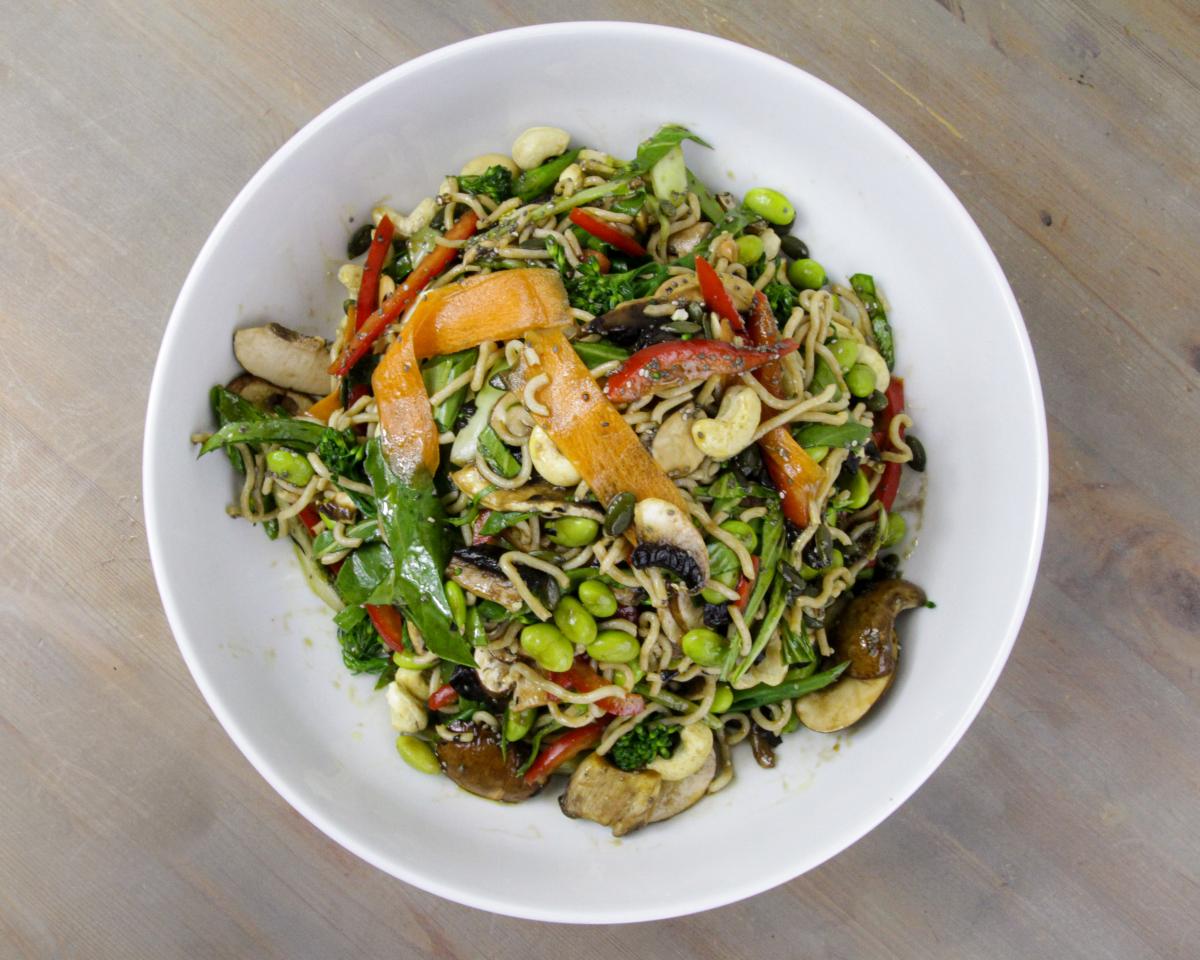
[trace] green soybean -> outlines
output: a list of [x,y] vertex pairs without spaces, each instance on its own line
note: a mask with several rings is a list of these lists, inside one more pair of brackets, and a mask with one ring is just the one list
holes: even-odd
[[820,288],[826,283],[826,273],[821,264],[812,259],[804,258],[792,262],[788,268],[788,278],[792,285],[799,289],[811,289],[815,290]]
[[303,486],[307,484],[314,474],[313,468],[305,456],[287,449],[277,449],[270,452],[266,458],[266,464],[271,473],[288,483],[297,486]]
[[620,630],[612,629],[601,631],[587,647],[588,655],[598,661],[612,663],[627,663],[637,657],[640,651],[640,646],[636,638],[630,634]]
[[747,192],[744,199],[744,205],[747,209],[773,224],[783,226],[790,224],[795,218],[796,211],[790,201],[781,193],[771,188],[763,187],[756,187]]
[[758,539],[752,527],[747,523],[740,520],[732,519],[719,524],[721,529],[731,534],[741,542],[752,554],[758,545]]
[[619,607],[614,593],[607,584],[595,579],[580,582],[578,589],[579,598],[585,609],[595,617],[604,618],[613,616]]
[[562,517],[554,522],[551,539],[556,543],[569,548],[586,546],[595,540],[599,532],[600,526],[598,522],[593,519],[582,517]]
[[396,749],[402,759],[412,768],[426,774],[437,774],[441,772],[440,765],[432,748],[423,740],[407,735],[399,735],[396,740]]
[[848,488],[849,497],[845,504],[849,509],[857,510],[866,505],[870,495],[869,482],[864,471],[860,470],[855,472]]
[[552,671],[562,671],[569,668],[574,658],[574,646],[554,624],[541,623],[527,626],[523,629],[520,636],[520,643],[522,650],[532,657],[544,669]]
[[503,733],[504,739],[511,742],[522,739],[531,729],[536,717],[536,709],[530,709],[515,711],[509,706],[505,711],[503,721]]
[[720,665],[725,657],[727,646],[725,638],[714,631],[706,628],[696,628],[686,632],[682,637],[680,643],[684,654],[697,664],[710,667]]
[[764,244],[758,236],[753,234],[747,234],[737,239],[738,259],[739,263],[749,266],[757,262],[764,255]]
[[843,371],[850,369],[854,364],[859,352],[859,344],[852,339],[838,339],[828,343],[827,345]]
[[889,513],[884,534],[881,544],[883,548],[894,546],[902,540],[906,533],[906,521],[901,513]]
[[732,704],[733,700],[733,693],[730,687],[725,684],[717,684],[710,710],[711,713],[716,714],[722,713],[728,710]]
[[[624,669],[618,668],[613,670],[613,682],[619,685],[624,686],[628,689],[633,685],[641,681],[644,676],[644,671],[635,663],[629,663]],[[631,676],[627,678],[625,672],[627,668]]]
[[445,593],[455,625],[460,633],[465,632],[466,626],[467,607],[465,594],[461,586],[456,581],[447,581],[444,586]]
[[875,391],[876,379],[872,369],[864,364],[854,364],[845,374],[845,380],[848,388],[854,396],[862,398],[868,397]]
[[829,446],[818,446],[816,447],[807,448],[807,452],[812,459],[814,461],[819,463],[826,457],[829,451]]
[[566,595],[559,602],[554,611],[553,620],[561,632],[572,644],[586,646],[596,639],[597,629],[595,620],[578,599]]
[[622,492],[614,496],[610,501],[607,507],[603,527],[605,534],[609,536],[618,536],[624,533],[632,523],[636,506],[636,498],[632,492]]

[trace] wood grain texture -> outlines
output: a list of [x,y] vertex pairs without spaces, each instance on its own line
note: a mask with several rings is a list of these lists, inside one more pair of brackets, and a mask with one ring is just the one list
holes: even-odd
[[1051,510],[1042,572],[1021,638],[995,692],[962,743],[920,792],[875,832],[819,870],[748,902],[671,923],[596,929],[548,926],[488,916],[418,892],[358,861],[309,826],[269,789],[223,734],[196,691],[166,627],[149,570],[139,497],[141,429],[149,377],[166,317],[196,251],[235,192],[283,141],[324,106],[397,62],[481,31],[564,18],[565,7],[542,0],[444,5],[369,0],[305,3],[66,1],[4,5],[0,47],[0,479],[0,840],[0,955],[7,957],[594,957],[719,958],[742,956],[1072,958],[1195,958],[1200,932],[1200,331],[1195,290],[1200,231],[1200,16],[1190,0],[1059,0],[705,4],[598,2],[571,14],[680,24],[763,48],[831,81],[884,119],[924,155],[960,196],[998,254],[1023,309],[1040,362],[1051,430]]

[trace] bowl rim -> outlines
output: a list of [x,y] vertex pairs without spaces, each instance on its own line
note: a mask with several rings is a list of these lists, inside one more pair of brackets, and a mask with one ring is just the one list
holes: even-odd
[[[641,922],[687,915],[734,903],[794,879],[850,847],[892,814],[933,774],[973,722],[994,687],[1012,649],[1030,601],[1043,546],[1048,500],[1049,456],[1045,409],[1036,361],[1020,309],[995,254],[963,204],[927,161],[891,128],[860,103],[817,76],[772,54],[720,37],[676,27],[624,21],[572,21],[518,27],[484,34],[443,46],[395,66],[338,99],[299,129],[262,165],[232,200],[203,244],[181,288],[160,341],[147,404],[142,453],[144,512],[151,565],[167,620],[185,662],[210,709],[235,745],[267,783],[294,809],[329,838],[379,870],[447,900],[495,913],[531,920],[570,923],[612,923]],[[302,790],[292,786],[237,722],[233,711],[202,666],[165,572],[164,526],[160,521],[160,494],[152,467],[161,414],[169,391],[164,360],[178,336],[203,269],[251,197],[293,153],[349,107],[408,74],[418,73],[431,64],[515,39],[572,36],[583,32],[615,36],[668,37],[738,57],[768,70],[798,71],[820,86],[844,109],[912,156],[914,175],[925,178],[941,197],[950,216],[958,220],[995,281],[1018,344],[1034,413],[1036,460],[1034,465],[1035,505],[1023,579],[984,680],[966,709],[923,762],[896,785],[877,814],[833,842],[819,845],[805,857],[783,858],[743,881],[667,907],[650,905],[632,910],[571,908],[527,903],[507,896],[457,889],[414,864],[378,854],[368,845],[358,842],[306,800]]]

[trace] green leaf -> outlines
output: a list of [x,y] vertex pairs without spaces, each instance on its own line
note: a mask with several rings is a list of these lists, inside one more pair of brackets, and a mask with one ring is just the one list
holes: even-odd
[[724,232],[736,237],[751,223],[761,218],[744,207],[736,207],[728,212],[716,223],[714,227],[695,249],[692,253],[675,261],[674,265],[694,268],[696,256],[706,257],[716,237]]
[[[478,349],[472,348],[457,353],[441,356],[432,361],[423,371],[423,378],[428,395],[432,395],[440,391],[474,365],[478,356]],[[433,411],[433,418],[440,433],[452,430],[467,393],[467,389],[465,385],[439,404]]]
[[384,673],[391,664],[390,652],[377,633],[365,609],[360,606],[348,606],[333,617],[338,629],[337,637],[342,649],[342,657],[345,665],[352,673]]
[[536,515],[533,511],[517,512],[491,511],[478,531],[480,535],[489,536],[497,534]]
[[442,577],[448,561],[451,547],[443,506],[429,472],[419,467],[411,477],[398,477],[388,463],[376,438],[367,445],[366,470],[376,496],[381,527],[393,559],[395,597],[421,632],[429,650],[445,660],[474,667],[470,645],[454,627]]
[[770,599],[765,615],[759,624],[750,650],[730,675],[730,681],[737,681],[754,662],[764,650],[780,622],[788,600],[786,585],[782,578],[775,578]]
[[746,623],[752,623],[755,615],[774,579],[784,546],[786,526],[777,503],[772,503],[763,519],[760,540],[760,569],[743,613]]
[[251,444],[278,443],[303,452],[315,449],[326,427],[318,422],[295,419],[274,418],[272,419],[230,422],[223,426],[202,445],[200,451],[201,456],[218,449],[241,443]]
[[711,148],[711,145],[685,127],[677,124],[666,124],[648,138],[638,145],[634,167],[638,173],[647,173],[671,149],[687,140],[696,142],[703,146]]
[[546,735],[557,730],[563,729],[563,726],[555,721],[551,722],[540,728],[534,733],[531,743],[530,755],[517,771],[522,777],[533,765],[540,751],[542,742]]
[[491,468],[500,476],[510,480],[515,477],[521,472],[521,464],[499,437],[493,428],[489,425],[480,432],[478,440],[478,448]]
[[724,209],[716,199],[714,195],[705,184],[696,177],[690,168],[687,173],[689,190],[696,194],[703,215],[714,224],[722,219],[725,213]]
[[803,621],[799,633],[793,632],[787,624],[782,625],[782,641],[781,650],[784,662],[788,664],[811,664],[815,670],[816,654],[807,636]]
[[796,306],[799,298],[799,291],[787,284],[776,282],[770,282],[764,287],[763,292],[775,317],[784,320],[789,317]]
[[387,545],[379,542],[361,546],[351,553],[338,572],[335,584],[339,594],[347,604],[360,604],[364,603],[385,604],[393,602],[394,590],[394,559]]
[[802,679],[787,680],[776,686],[761,684],[735,692],[730,712],[743,712],[784,700],[797,698],[816,691],[828,686],[838,679],[848,666],[848,661]]
[[630,356],[630,351],[604,340],[590,342],[573,341],[573,346],[577,354],[587,367],[591,369],[613,360],[624,361]]
[[836,425],[813,423],[807,424],[794,430],[793,435],[796,441],[804,448],[823,447],[836,448],[847,447],[864,441],[869,437],[871,432],[868,426],[851,421],[844,424]]
[[498,204],[512,196],[513,184],[512,173],[505,167],[497,164],[490,167],[483,173],[475,176],[458,176],[459,189],[466,193],[487,195]]
[[513,193],[524,202],[528,202],[551,190],[562,172],[579,157],[580,149],[574,149],[531,170],[523,172],[518,178],[513,187]]
[[[238,395],[219,385],[215,385],[210,392],[210,404],[217,420],[218,428],[232,422],[268,419],[269,415]],[[236,473],[245,474],[245,468],[241,458],[237,451],[227,447],[226,453]],[[276,532],[278,528],[277,521],[275,527]],[[269,534],[270,528],[265,526]]]
[[895,362],[895,355],[893,334],[885,311],[878,297],[874,281],[871,275],[859,273],[851,276],[850,281],[851,285],[865,306],[872,325],[872,329],[877,346],[889,369],[893,369]]

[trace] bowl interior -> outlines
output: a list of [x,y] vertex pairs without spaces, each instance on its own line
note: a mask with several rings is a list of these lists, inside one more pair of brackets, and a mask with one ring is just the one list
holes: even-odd
[[[637,920],[676,915],[732,901],[793,877],[846,847],[885,817],[929,775],[973,718],[1003,665],[1027,602],[1040,547],[1046,489],[1045,421],[1032,355],[1013,297],[986,243],[949,190],[906,144],[852,101],[805,73],[766,55],[700,34],[625,24],[566,24],[495,34],[450,47],[399,67],[346,98],[299,133],[253,179],[220,222],[191,272],[168,326],[153,383],[145,443],[146,508],[154,566],[170,622],[193,674],[221,722],[258,769],[302,814],[344,846],[398,877],[458,901],[514,915],[581,922]],[[419,775],[397,759],[382,694],[344,670],[327,612],[303,584],[290,549],[222,512],[235,491],[227,460],[216,455],[197,462],[188,434],[210,424],[205,391],[236,372],[228,337],[237,326],[268,319],[329,335],[343,297],[334,277],[348,234],[378,199],[406,210],[473,154],[508,149],[516,132],[537,123],[565,126],[582,143],[630,157],[639,139],[667,120],[687,124],[716,147],[687,146],[689,163],[712,187],[740,192],[759,183],[783,189],[799,209],[796,231],[835,278],[862,270],[876,275],[890,302],[909,405],[930,460],[926,486],[907,491],[924,499],[923,523],[906,574],[926,588],[938,607],[907,615],[899,680],[870,721],[844,737],[799,733],[786,739],[775,771],[763,771],[738,750],[736,783],[683,816],[618,842],[604,828],[563,818],[551,793],[513,808],[470,797],[444,779]],[[581,96],[570,79],[598,75],[615,79],[606,97]],[[803,122],[780,121],[803,102]]]

